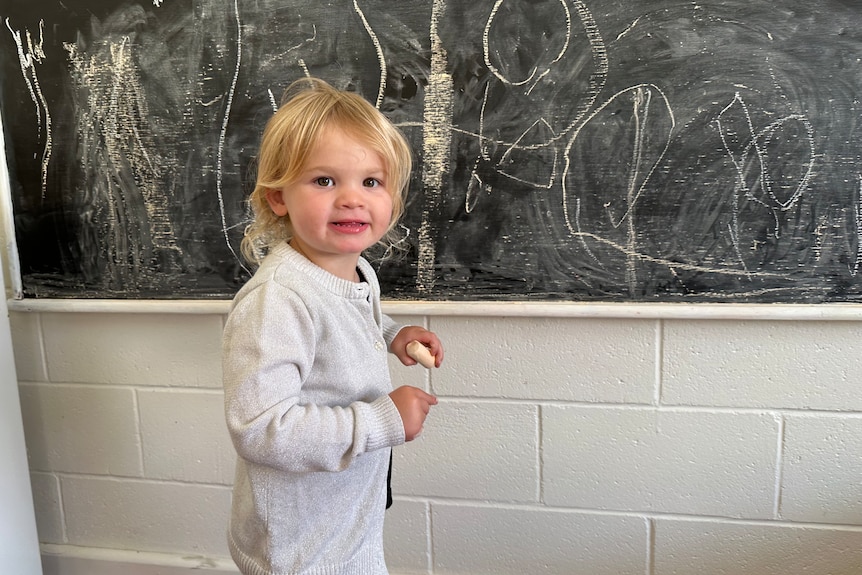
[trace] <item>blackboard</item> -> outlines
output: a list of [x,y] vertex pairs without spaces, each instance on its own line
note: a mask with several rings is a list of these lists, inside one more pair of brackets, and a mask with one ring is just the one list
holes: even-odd
[[261,130],[287,84],[308,74],[361,93],[403,129],[414,148],[416,167],[403,221],[403,256],[379,265],[384,297],[391,299],[748,302],[862,302],[862,103],[862,2],[855,0],[474,0],[304,0],[214,1],[4,0],[0,33],[0,102],[25,297],[130,298],[230,298],[249,275],[237,248],[249,215],[243,201],[254,183],[251,171]]

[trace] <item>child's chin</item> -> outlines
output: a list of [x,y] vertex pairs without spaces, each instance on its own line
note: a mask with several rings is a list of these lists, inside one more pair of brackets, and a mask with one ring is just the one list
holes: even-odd
[[371,241],[367,239],[359,240],[357,237],[357,241],[346,241],[339,244],[338,250],[345,254],[360,254],[377,243],[377,241]]

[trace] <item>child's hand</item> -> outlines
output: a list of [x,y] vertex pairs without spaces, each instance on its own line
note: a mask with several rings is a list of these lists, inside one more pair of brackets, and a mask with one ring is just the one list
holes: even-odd
[[401,329],[392,342],[390,349],[399,359],[406,366],[416,365],[417,361],[407,353],[407,345],[413,341],[417,341],[424,345],[434,358],[434,367],[439,367],[442,363],[444,354],[442,344],[435,333],[418,326],[408,326]]
[[416,387],[408,386],[402,386],[388,394],[397,408],[401,417],[404,427],[406,441],[411,441],[417,437],[422,430],[423,425],[431,406],[437,404],[437,398]]

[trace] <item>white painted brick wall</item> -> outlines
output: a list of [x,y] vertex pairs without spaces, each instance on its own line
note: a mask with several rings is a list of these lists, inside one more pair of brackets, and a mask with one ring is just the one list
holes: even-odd
[[42,543],[60,544],[65,542],[63,520],[61,509],[59,479],[58,474],[35,472],[30,473],[39,538]]
[[63,498],[67,542],[72,545],[155,551],[181,551],[186,554],[225,555],[225,516],[230,500],[229,487],[109,477],[77,476],[63,476],[60,481]]
[[[392,573],[521,575],[525,573],[611,575],[842,575],[862,572],[862,396],[857,377],[862,368],[862,322],[520,318],[404,316],[402,322],[425,324],[439,333],[447,348],[442,369],[407,368],[391,360],[394,384],[420,386],[441,397],[419,439],[396,450],[393,481],[397,503],[388,513],[384,539]],[[225,536],[234,455],[223,422],[220,358],[221,315],[65,313],[13,313],[11,319],[39,533],[50,552],[45,565],[114,573],[179,573],[188,569],[176,566],[128,571],[128,565],[158,557],[195,558],[224,574]],[[92,555],[60,562],[65,549]]]
[[433,375],[433,390],[443,395],[475,397],[622,403],[653,403],[655,387],[656,322],[648,320],[625,321],[588,319],[576,321],[551,318],[434,318],[433,326],[447,346],[446,367]]
[[137,392],[143,450],[143,461],[146,478],[231,485],[234,479],[235,453],[225,425],[223,395],[218,392],[202,392],[195,390],[179,392],[173,389],[142,389]]
[[53,384],[24,384],[20,386],[22,412],[31,466],[32,470],[137,477],[142,476],[141,439],[136,415],[134,390],[104,386]]
[[862,411],[862,394],[859,387],[860,349],[862,338],[862,322],[808,322],[670,321],[665,323],[664,332],[663,399],[666,404],[830,410],[839,411]]
[[656,521],[654,575],[707,574],[808,575],[856,575],[862,565],[862,532],[830,528],[828,529],[754,523],[726,523],[714,521],[699,521],[660,519]]
[[394,492],[407,495],[486,500],[501,502],[538,502],[539,485],[538,452],[538,409],[531,405],[496,403],[463,403],[444,399],[431,410],[422,434],[416,441],[395,451],[392,482]]
[[543,452],[544,500],[548,505],[593,509],[733,517],[772,518],[774,506],[778,424],[772,415],[699,412],[694,411],[550,406],[543,409]]
[[384,528],[384,538],[386,545],[386,556],[389,566],[398,566],[398,572],[405,575],[409,573],[427,573],[430,563],[431,554],[430,539],[430,504],[425,501],[412,501],[399,498],[396,504],[391,507],[387,512]]
[[42,332],[50,381],[59,382],[78,382],[145,386],[196,387],[221,388],[220,334],[223,321],[220,316],[176,315],[142,315],[131,318],[123,314],[78,314],[56,313],[42,315]]
[[645,572],[647,531],[645,520],[637,517],[607,516],[534,508],[513,508],[475,505],[465,502],[460,504],[434,505],[432,509],[433,538],[435,547],[434,561],[435,573],[501,574],[568,573],[622,575],[640,575]]
[[781,517],[791,521],[862,525],[862,428],[862,420],[858,416],[828,415],[794,415],[787,418],[786,426],[783,477],[781,497]]

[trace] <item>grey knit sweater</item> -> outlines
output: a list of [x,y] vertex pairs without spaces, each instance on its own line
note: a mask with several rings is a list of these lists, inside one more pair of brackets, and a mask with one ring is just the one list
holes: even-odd
[[372,267],[361,257],[357,268],[366,282],[356,283],[341,279],[318,267],[284,243],[270,252],[250,281],[236,294],[225,326],[223,344],[223,370],[227,426],[238,454],[228,541],[232,557],[244,575],[296,574],[311,575],[374,575],[387,573],[383,555],[382,534],[386,495],[386,479],[391,447],[404,443],[404,429],[398,410],[387,394],[392,390],[387,361],[388,347],[400,327],[381,312],[377,279]]

